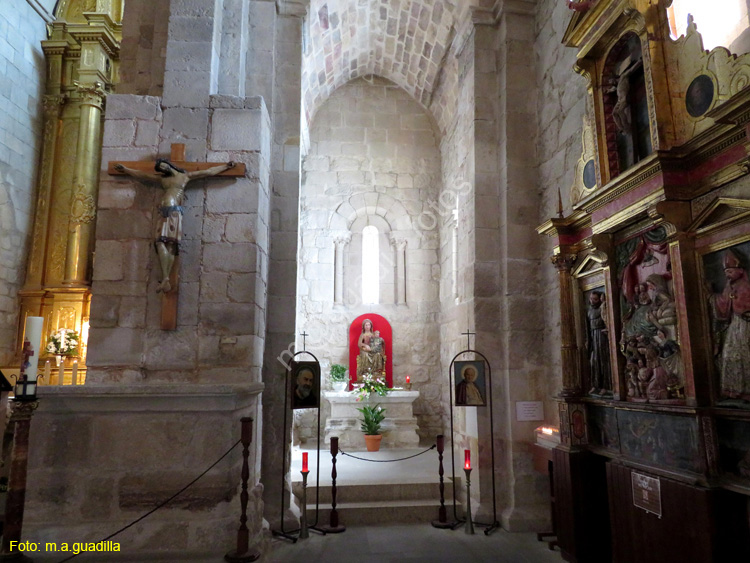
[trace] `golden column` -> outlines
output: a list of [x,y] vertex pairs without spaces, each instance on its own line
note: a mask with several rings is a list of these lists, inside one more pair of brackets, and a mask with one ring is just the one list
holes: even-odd
[[20,292],[18,351],[21,347],[25,319],[28,315],[45,317],[44,333],[46,337],[60,328],[76,330],[81,336],[80,361],[85,359],[90,297],[91,268],[98,189],[102,131],[102,111],[105,98],[117,80],[121,34],[122,0],[98,0],[94,12],[90,1],[66,0],[58,4],[56,19],[49,27],[48,39],[41,42],[47,65],[42,146],[33,236],[24,288]]
[[576,258],[576,254],[559,253],[552,256],[551,260],[557,270],[560,288],[561,339],[562,378],[563,382],[562,397],[572,397],[579,396],[582,391],[577,359],[578,353],[575,335],[575,316],[573,304],[573,279],[571,273],[571,268]]
[[90,265],[96,213],[96,203],[98,191],[98,176],[100,161],[102,107],[105,94],[102,83],[96,82],[89,85],[76,84],[80,98],[80,112],[77,147],[77,158],[75,163],[73,189],[70,208],[69,222],[69,232],[67,241],[64,284],[76,287],[88,287],[90,283],[88,274]]

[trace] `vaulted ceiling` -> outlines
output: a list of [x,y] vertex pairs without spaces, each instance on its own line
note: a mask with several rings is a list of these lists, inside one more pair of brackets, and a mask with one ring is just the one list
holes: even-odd
[[304,110],[309,121],[319,107],[338,87],[355,78],[375,74],[387,78],[400,86],[425,107],[429,107],[434,90],[438,84],[441,66],[455,34],[456,24],[474,1],[460,0],[311,0],[305,36],[302,82]]

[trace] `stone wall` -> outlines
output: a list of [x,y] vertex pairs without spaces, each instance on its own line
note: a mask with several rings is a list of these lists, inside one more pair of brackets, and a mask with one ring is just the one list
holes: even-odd
[[[572,15],[563,3],[552,0],[544,0],[539,3],[536,17],[535,62],[536,81],[538,90],[537,113],[538,140],[537,145],[538,163],[538,182],[541,199],[537,224],[557,216],[558,188],[561,193],[566,215],[571,212],[570,189],[574,181],[575,165],[581,155],[582,122],[585,109],[586,91],[586,80],[573,71],[577,50],[561,46],[562,37]],[[553,255],[553,244],[546,238],[541,241],[540,289],[544,296],[544,355],[546,359],[547,389],[545,407],[546,422],[559,425],[556,402],[551,399],[561,389],[560,320],[559,289],[556,270],[546,257]]]
[[[393,349],[386,352],[393,358],[394,385],[402,385],[407,374],[421,395],[415,406],[421,434],[432,437],[443,430],[438,318],[439,302],[438,224],[425,215],[438,200],[441,182],[438,138],[429,114],[403,90],[386,79],[370,77],[348,83],[335,92],[317,113],[312,122],[310,152],[304,157],[300,207],[300,269],[298,279],[298,330],[308,332],[307,347],[328,362],[348,365],[348,329],[355,317],[367,312],[377,313],[388,319],[393,328]],[[368,223],[377,226],[380,234],[380,269],[381,299],[379,305],[363,305],[361,293],[361,228]],[[351,242],[341,245],[345,279],[342,304],[334,304],[335,238],[347,238]],[[397,249],[390,240],[405,241],[406,287],[406,304],[397,304]]]
[[[436,207],[430,210],[440,225],[440,243],[441,283],[440,292],[441,314],[440,320],[441,366],[444,382],[448,379],[447,371],[454,356],[468,345],[466,337],[461,335],[469,328],[475,333],[473,308],[475,241],[473,204],[475,193],[474,155],[475,147],[475,69],[473,36],[461,34],[453,43],[443,69],[440,84],[433,99],[432,107],[438,107],[447,121],[440,147],[442,162],[442,190]],[[454,447],[457,451],[477,443],[476,418],[474,409],[457,409],[455,413]],[[443,430],[446,435],[450,432],[448,415],[450,392],[445,383],[440,390],[446,419]],[[473,419],[467,422],[467,414]]]
[[[264,344],[268,262],[270,123],[262,98],[212,97],[208,108],[161,108],[158,98],[114,94],[108,98],[105,126],[94,267],[87,383],[174,380],[208,383],[259,381]],[[188,145],[187,159],[217,162],[233,161],[246,163],[248,172],[245,178],[218,178],[190,183],[184,207],[177,331],[160,330],[161,295],[155,292],[161,275],[152,245],[159,220],[157,208],[161,190],[158,184],[105,174],[108,161],[150,160],[168,151],[171,142],[184,140]]]
[[120,82],[117,87],[116,93],[161,96],[163,88],[170,9],[170,2],[155,2],[151,0],[127,0],[124,4],[121,50],[120,55]]
[[[129,386],[44,386],[39,389],[40,405],[31,423],[28,482],[24,519],[24,540],[40,542],[97,542],[137,519],[187,485],[226,453],[240,437],[240,419],[246,415],[258,420],[261,383],[241,386],[177,386],[173,385]],[[185,560],[199,554],[207,560],[235,548],[240,510],[241,445],[236,447],[196,483],[164,507],[113,539],[128,561],[165,560]],[[259,434],[256,422],[250,448],[248,522],[252,547],[263,547],[261,487],[257,481],[260,463]]]
[[[41,147],[41,123],[42,115],[41,100],[44,90],[45,64],[40,42],[46,38],[45,21],[25,0],[14,2],[0,2],[0,366],[11,363],[15,350],[18,308],[17,293],[25,279],[26,255],[29,250],[34,213],[38,160]],[[55,0],[45,0],[39,3],[50,11],[54,8]]]

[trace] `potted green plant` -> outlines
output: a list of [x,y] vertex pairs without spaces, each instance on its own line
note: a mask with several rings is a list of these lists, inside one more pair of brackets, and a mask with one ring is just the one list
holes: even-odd
[[333,364],[330,369],[330,380],[332,384],[334,391],[345,391],[348,385],[347,371],[344,365],[338,364]]
[[381,431],[381,424],[385,417],[385,410],[379,404],[372,406],[366,406],[356,409],[363,414],[363,420],[360,428],[364,432],[367,451],[378,451],[380,447],[380,443],[382,438]]

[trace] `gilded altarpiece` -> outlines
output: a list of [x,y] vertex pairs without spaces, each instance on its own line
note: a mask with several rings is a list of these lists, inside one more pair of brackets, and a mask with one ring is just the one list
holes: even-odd
[[117,82],[123,6],[122,0],[62,0],[57,7],[54,22],[48,25],[48,39],[42,42],[47,67],[45,93],[43,100],[43,134],[34,227],[25,284],[20,293],[20,308],[18,337],[19,349],[27,316],[42,316],[45,320],[43,334],[48,335],[61,328],[76,330],[81,336],[79,383],[84,380],[94,234],[100,163],[103,112],[106,96]]
[[[582,133],[582,154],[573,172],[574,184],[567,189],[571,207],[537,229],[554,240],[553,263],[558,272],[561,318],[562,387],[558,396],[562,443],[554,457],[563,466],[555,478],[557,520],[574,519],[574,528],[588,529],[599,519],[609,519],[614,560],[634,560],[625,529],[638,524],[640,516],[624,499],[621,476],[633,471],[663,480],[675,495],[661,500],[674,505],[653,528],[651,545],[662,546],[640,562],[717,548],[719,536],[695,532],[687,542],[675,542],[670,531],[681,525],[680,499],[704,495],[715,500],[706,516],[717,529],[736,529],[739,520],[744,528],[730,539],[738,553],[750,553],[750,529],[745,508],[750,492],[750,132],[750,55],[735,56],[720,48],[705,52],[696,23],[689,22],[686,35],[674,40],[669,36],[668,1],[599,0],[574,11],[563,42],[579,52],[575,70],[589,81]],[[595,561],[596,555],[579,534],[558,537],[564,556]],[[585,504],[605,495],[615,504],[597,514],[581,511],[569,498]],[[606,465],[606,486],[596,491],[583,485],[602,463]],[[584,439],[575,440],[573,413],[585,421]]]

